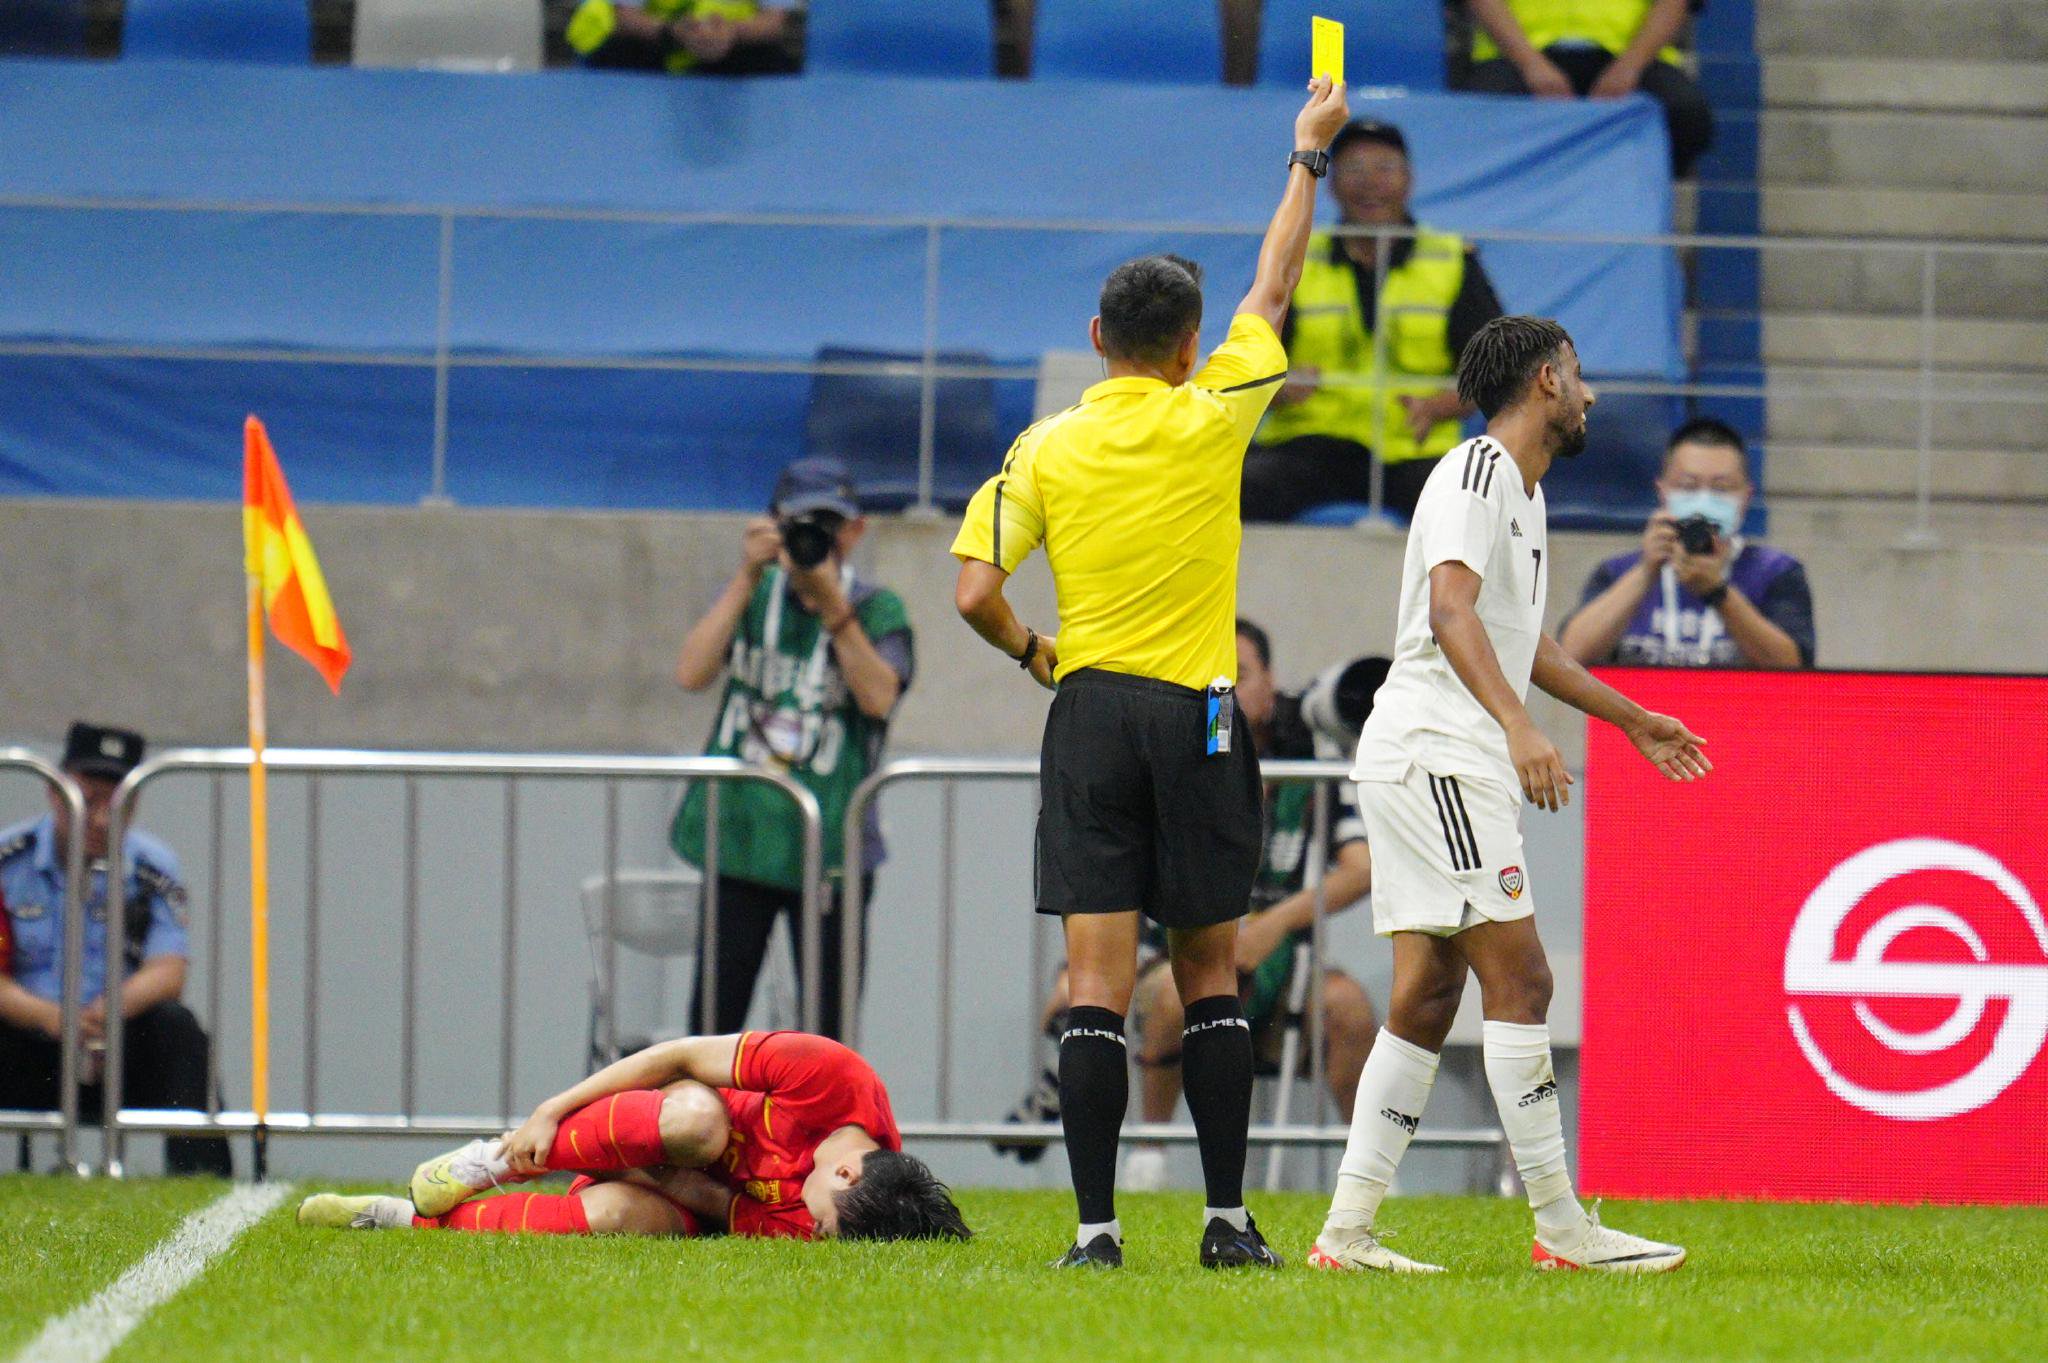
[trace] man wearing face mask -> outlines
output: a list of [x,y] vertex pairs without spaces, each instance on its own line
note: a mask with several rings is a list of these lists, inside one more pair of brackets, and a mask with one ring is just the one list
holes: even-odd
[[1723,421],[1702,416],[1684,424],[1671,436],[1657,485],[1662,504],[1646,525],[1641,549],[1607,560],[1591,575],[1579,606],[1560,629],[1560,643],[1579,663],[1657,666],[1706,666],[1787,669],[1813,666],[1816,646],[1811,593],[1803,566],[1787,553],[1743,538],[1740,531],[1752,491],[1742,437]]
[[[840,1035],[841,909],[845,874],[871,876],[882,855],[879,824],[870,816],[865,867],[842,866],[844,816],[854,788],[879,764],[889,721],[914,672],[913,636],[906,607],[897,593],[861,579],[847,561],[866,528],[849,472],[838,459],[806,458],[789,465],[778,481],[769,515],[754,519],[744,530],[739,566],[718,599],[689,632],[680,651],[675,678],[686,691],[701,691],[726,676],[725,690],[705,752],[778,767],[814,792],[821,807],[828,894],[820,952],[822,969],[821,1031]],[[790,799],[762,782],[729,784],[720,793],[716,996],[710,1031],[733,1032],[743,1027],[777,914],[786,915],[799,965],[802,957],[802,826]],[[706,865],[707,786],[693,785],[673,823],[671,841],[683,861]],[[702,1019],[701,1000],[692,1003],[692,1019]]]
[[1379,277],[1376,239],[1314,233],[1281,337],[1290,358],[1289,377],[1275,398],[1245,462],[1241,516],[1248,521],[1286,521],[1319,504],[1369,501],[1373,457],[1383,464],[1383,506],[1409,516],[1436,461],[1461,437],[1461,422],[1474,410],[1457,396],[1451,376],[1466,341],[1503,310],[1473,248],[1455,235],[1419,226],[1409,211],[1414,179],[1403,132],[1387,122],[1357,118],[1342,128],[1330,148],[1329,183],[1344,226],[1413,229],[1386,242],[1386,276]]

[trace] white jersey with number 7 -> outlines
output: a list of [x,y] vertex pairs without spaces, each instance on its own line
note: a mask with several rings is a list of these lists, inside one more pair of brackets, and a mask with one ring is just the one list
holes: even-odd
[[1524,698],[1542,631],[1548,572],[1545,498],[1541,486],[1529,491],[1514,460],[1496,440],[1483,435],[1460,444],[1444,455],[1426,482],[1411,523],[1404,561],[1394,661],[1365,724],[1352,775],[1358,781],[1400,781],[1412,763],[1437,776],[1466,776],[1496,780],[1518,795],[1521,784],[1508,758],[1506,734],[1457,676],[1430,629],[1430,571],[1444,562],[1462,562],[1482,578],[1475,608],[1509,684]]

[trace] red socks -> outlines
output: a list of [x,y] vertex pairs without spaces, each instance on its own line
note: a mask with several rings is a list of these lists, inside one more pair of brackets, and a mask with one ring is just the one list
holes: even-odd
[[667,1162],[659,1127],[663,1094],[657,1090],[634,1090],[604,1098],[574,1112],[559,1124],[547,1161],[549,1170],[600,1173],[660,1165]]
[[437,1218],[415,1216],[414,1225],[423,1228],[442,1228],[476,1232],[540,1233],[547,1234],[590,1234],[588,1219],[579,1197],[573,1194],[514,1193],[472,1200]]

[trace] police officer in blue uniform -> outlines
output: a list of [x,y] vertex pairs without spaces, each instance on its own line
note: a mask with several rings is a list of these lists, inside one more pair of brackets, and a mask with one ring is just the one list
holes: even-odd
[[[59,1105],[60,1003],[64,964],[65,847],[72,832],[67,806],[52,793],[51,813],[0,830],[0,1109],[53,1110]],[[203,1109],[207,1102],[209,1038],[180,999],[188,967],[186,895],[174,853],[155,838],[132,828],[125,835],[120,860],[127,912],[118,941],[126,962],[122,999],[125,1105],[144,1108]],[[76,723],[69,730],[61,766],[84,788],[88,814],[83,836],[90,878],[86,893],[80,1031],[88,1049],[82,1058],[81,1113],[98,1114],[106,1019],[103,991],[108,935],[108,828],[112,796],[121,779],[143,759],[144,739],[134,732]],[[223,1137],[172,1137],[166,1142],[166,1167],[173,1174],[231,1175],[230,1148]]]

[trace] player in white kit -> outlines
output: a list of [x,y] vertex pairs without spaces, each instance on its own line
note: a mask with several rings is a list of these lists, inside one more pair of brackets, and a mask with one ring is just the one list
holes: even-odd
[[1678,1268],[1686,1251],[1605,1228],[1581,1207],[1570,1186],[1546,1020],[1552,977],[1534,926],[1532,893],[1518,824],[1522,801],[1555,811],[1568,802],[1571,782],[1557,749],[1533,723],[1523,703],[1529,684],[1626,732],[1642,755],[1674,780],[1693,780],[1711,770],[1698,738],[1674,718],[1650,713],[1590,675],[1542,631],[1548,565],[1542,477],[1554,460],[1581,452],[1593,399],[1569,336],[1554,321],[1510,315],[1486,324],[1460,356],[1457,391],[1488,417],[1487,433],[1452,449],[1428,478],[1413,519],[1404,564],[1395,659],[1364,729],[1353,773],[1375,860],[1374,929],[1393,940],[1394,980],[1387,1021],[1364,1066],[1332,1208],[1308,1262],[1326,1270],[1441,1271],[1387,1249],[1375,1233],[1375,1215],[1421,1115],[1470,968],[1483,992],[1485,1070],[1535,1216],[1534,1265],[1651,1273]]

